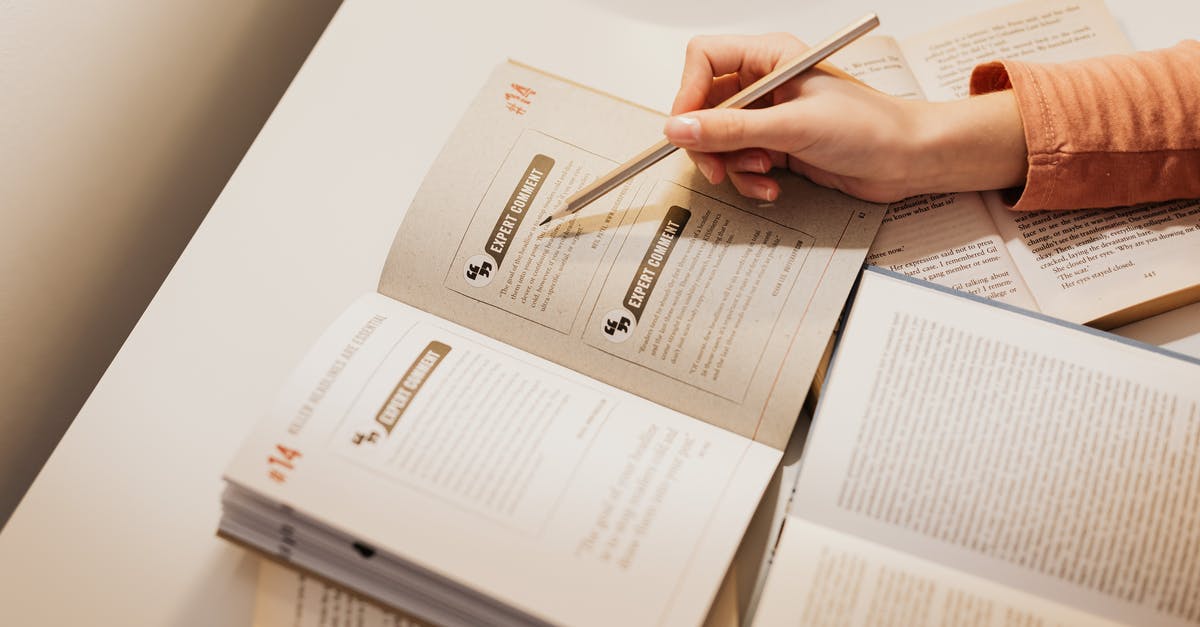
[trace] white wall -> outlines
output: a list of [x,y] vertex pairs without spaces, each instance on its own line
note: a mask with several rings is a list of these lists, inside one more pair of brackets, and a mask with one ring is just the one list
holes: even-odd
[[333,14],[341,0],[76,0],[71,2],[0,0],[0,525],[7,518],[128,333]]

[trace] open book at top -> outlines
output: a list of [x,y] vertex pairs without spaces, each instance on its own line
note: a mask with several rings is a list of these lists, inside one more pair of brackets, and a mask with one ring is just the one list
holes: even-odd
[[513,63],[497,72],[448,142],[408,210],[383,271],[378,291],[385,295],[726,430],[782,450],[852,282],[875,235],[886,207],[855,199],[791,173],[777,172],[782,191],[776,203],[763,203],[742,197],[730,184],[711,186],[680,150],[569,218],[539,229],[538,222],[574,192],[662,136],[665,116]]
[[[956,289],[1037,310],[1070,321],[1108,328],[1146,317],[1200,299],[1200,201],[1185,200],[1125,208],[1072,211],[1014,212],[993,192],[920,196],[891,205],[868,258],[872,263]],[[1059,62],[1130,51],[1132,47],[1101,0],[1031,0],[974,16],[901,41],[879,36],[857,42],[833,58],[834,63],[875,88],[898,96],[942,101],[967,97],[970,72],[977,64],[998,59]]]

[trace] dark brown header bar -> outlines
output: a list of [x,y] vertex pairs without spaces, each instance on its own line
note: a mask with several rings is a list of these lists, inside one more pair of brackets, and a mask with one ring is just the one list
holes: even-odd
[[677,206],[671,206],[660,224],[656,237],[644,255],[641,263],[625,296],[624,305],[639,322],[643,310],[672,251],[691,215],[690,210]]
[[543,154],[536,154],[531,161],[522,178],[520,183],[509,198],[504,210],[499,216],[488,241],[486,251],[495,261],[498,269],[528,209],[532,204],[554,164],[554,160]]
[[431,341],[420,355],[409,367],[375,417],[375,421],[382,426],[389,435],[411,402],[429,377],[450,352],[451,347],[438,341]]

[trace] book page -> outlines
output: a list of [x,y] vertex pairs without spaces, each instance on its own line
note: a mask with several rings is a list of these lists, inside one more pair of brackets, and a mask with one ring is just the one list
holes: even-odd
[[830,57],[829,62],[841,69],[851,76],[879,91],[901,98],[923,100],[925,97],[895,38],[884,36],[871,36],[859,39]]
[[[870,263],[958,290],[1024,307],[1032,308],[1036,306],[979,194],[969,193],[921,195],[891,204],[867,256]],[[859,40],[830,59],[852,76],[885,93],[904,98],[923,99],[924,95],[899,46],[892,38],[873,37]]]
[[1184,200],[1125,208],[1076,211],[1012,212],[996,194],[985,194],[985,199],[1013,257],[1043,312],[1067,320],[1107,328],[1144,318],[1200,299],[1200,200]]
[[661,138],[664,116],[511,62],[498,68],[444,148],[407,212],[380,280],[380,292],[666,406],[783,450],[804,397],[803,387],[778,382],[809,380],[884,212],[884,206],[862,202],[790,174],[778,174],[783,191],[776,204],[762,204],[742,197],[729,185],[711,187],[679,151],[576,214],[542,228],[537,225],[575,191]]
[[978,193],[964,193],[927,195],[910,198],[891,205],[868,256],[869,263],[957,290],[1027,308],[1036,309],[1036,304]]
[[[248,438],[226,474],[227,481],[369,547],[361,550],[348,541],[338,551],[370,572],[374,557],[408,563],[542,621],[572,624],[697,624],[702,620],[781,454],[773,449],[654,404],[385,297],[374,293],[359,300],[327,331],[298,368],[273,409]],[[327,562],[313,557],[332,549],[308,546],[297,532],[264,549],[301,568],[346,581],[321,569]],[[387,604],[395,588],[369,589],[362,577],[346,584]],[[415,607],[407,609],[420,618],[438,620]],[[222,526],[222,531],[237,538],[238,529]]]
[[963,19],[900,42],[900,46],[927,98],[933,102],[965,98],[969,93],[969,77],[975,65],[1000,59],[1017,59],[1038,62],[1057,62],[1132,51],[1132,46],[1102,0],[1027,0]]
[[1048,319],[1038,318],[870,270],[864,276],[816,415],[797,490],[795,516],[1007,586],[1132,625],[1200,625],[1200,395],[1200,363]]
[[1106,627],[1116,623],[974,576],[791,516],[788,517],[756,619],[762,625],[837,625],[847,627],[874,627],[884,625],[969,625],[973,627],[1054,626]]
[[[996,193],[984,193],[983,199],[1018,271],[1042,312],[1074,322],[1091,323],[1105,328],[1122,324],[1200,299],[1200,282],[1195,275],[1195,251],[1200,248],[1200,201],[1193,200],[1121,209],[1066,212],[1012,212]],[[1004,58],[1043,62],[1060,62],[1131,51],[1131,45],[1101,0],[1032,0],[975,16],[903,42],[901,46],[926,94],[935,101],[966,97],[971,69],[978,63]]]

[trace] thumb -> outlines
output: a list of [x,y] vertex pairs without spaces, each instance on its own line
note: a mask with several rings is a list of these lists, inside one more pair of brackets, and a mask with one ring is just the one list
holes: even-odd
[[770,150],[787,151],[798,143],[797,138],[791,136],[798,132],[794,112],[787,107],[777,105],[760,109],[708,109],[694,111],[669,118],[664,128],[664,133],[670,142],[680,147],[703,152],[727,152],[748,148],[764,148]]

